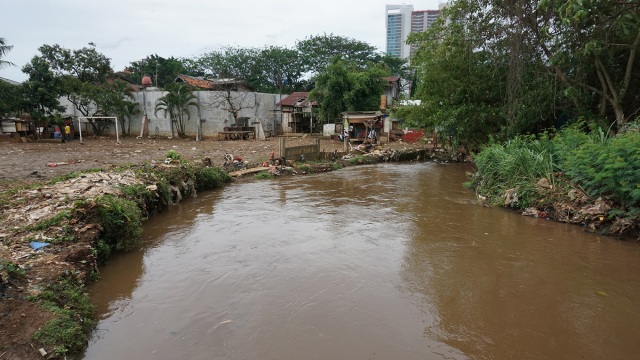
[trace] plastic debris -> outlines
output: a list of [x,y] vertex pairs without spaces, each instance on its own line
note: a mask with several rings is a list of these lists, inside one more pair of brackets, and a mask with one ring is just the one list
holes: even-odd
[[41,242],[37,242],[34,241],[30,242],[30,247],[31,245],[32,249],[37,250],[43,247],[45,247],[49,245],[49,243]]

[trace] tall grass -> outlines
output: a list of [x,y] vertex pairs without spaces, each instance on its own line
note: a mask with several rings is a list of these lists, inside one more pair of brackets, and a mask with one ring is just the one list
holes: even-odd
[[517,189],[520,206],[527,206],[535,201],[531,194],[537,181],[542,178],[547,178],[553,185],[554,181],[553,174],[556,168],[551,144],[546,140],[541,140],[528,136],[519,136],[503,144],[495,144],[491,145],[475,156],[477,171],[471,181],[467,185],[475,188],[478,193],[494,197],[494,203],[498,203],[507,189]]

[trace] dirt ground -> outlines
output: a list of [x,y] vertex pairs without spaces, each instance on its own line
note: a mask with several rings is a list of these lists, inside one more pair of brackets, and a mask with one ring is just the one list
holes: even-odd
[[[235,156],[240,156],[251,163],[260,163],[267,160],[272,152],[278,153],[278,138],[269,138],[263,141],[255,140],[220,141],[207,139],[198,143],[192,139],[168,139],[164,138],[146,139],[124,138],[118,144],[115,139],[105,138],[84,138],[82,144],[77,140],[67,143],[0,143],[0,180],[9,181],[13,180],[28,181],[48,179],[54,176],[71,172],[97,168],[107,169],[129,163],[138,164],[164,161],[168,150],[174,150],[186,160],[199,160],[209,157],[214,165],[223,165],[225,153]],[[321,140],[321,151],[342,151],[343,143],[335,140]],[[286,141],[287,146],[309,145],[314,143],[314,137],[289,137]],[[388,149],[409,149],[423,147],[420,143],[411,144],[400,142],[383,143],[382,147]]]

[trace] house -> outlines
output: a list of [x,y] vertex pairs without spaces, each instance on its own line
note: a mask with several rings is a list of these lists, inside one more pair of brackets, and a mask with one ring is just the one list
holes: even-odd
[[385,92],[382,99],[381,104],[381,110],[384,110],[392,106],[394,102],[398,100],[402,92],[401,88],[401,78],[398,76],[394,76],[392,77],[384,77],[385,85]]
[[283,132],[302,133],[309,133],[313,126],[313,116],[312,109],[319,106],[317,102],[308,100],[309,92],[294,92],[277,103],[275,104],[280,107],[280,109],[282,116],[282,124]]
[[384,128],[384,114],[379,111],[358,111],[354,112],[343,112],[343,129],[348,129],[349,135],[351,141],[364,141],[367,137],[368,132],[373,129],[376,133],[378,137],[381,135]]
[[175,82],[180,83],[185,83],[190,86],[199,90],[216,91],[232,91],[251,92],[256,90],[241,79],[232,78],[206,79],[202,77],[194,77],[182,74],[181,74],[176,78]]

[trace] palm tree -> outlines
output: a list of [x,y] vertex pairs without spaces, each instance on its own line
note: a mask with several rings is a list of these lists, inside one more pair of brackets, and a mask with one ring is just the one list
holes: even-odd
[[6,41],[5,38],[0,38],[0,69],[1,69],[8,66],[14,66],[16,65],[8,61],[2,60],[3,57],[9,52],[10,52],[13,47],[12,45],[6,45]]
[[158,112],[162,111],[165,118],[168,114],[171,120],[172,136],[173,134],[173,124],[175,121],[178,134],[178,137],[185,137],[185,126],[184,122],[185,116],[188,121],[190,118],[189,107],[192,106],[199,108],[196,98],[189,87],[183,84],[172,84],[166,87],[167,94],[156,101],[155,110],[156,117]]

